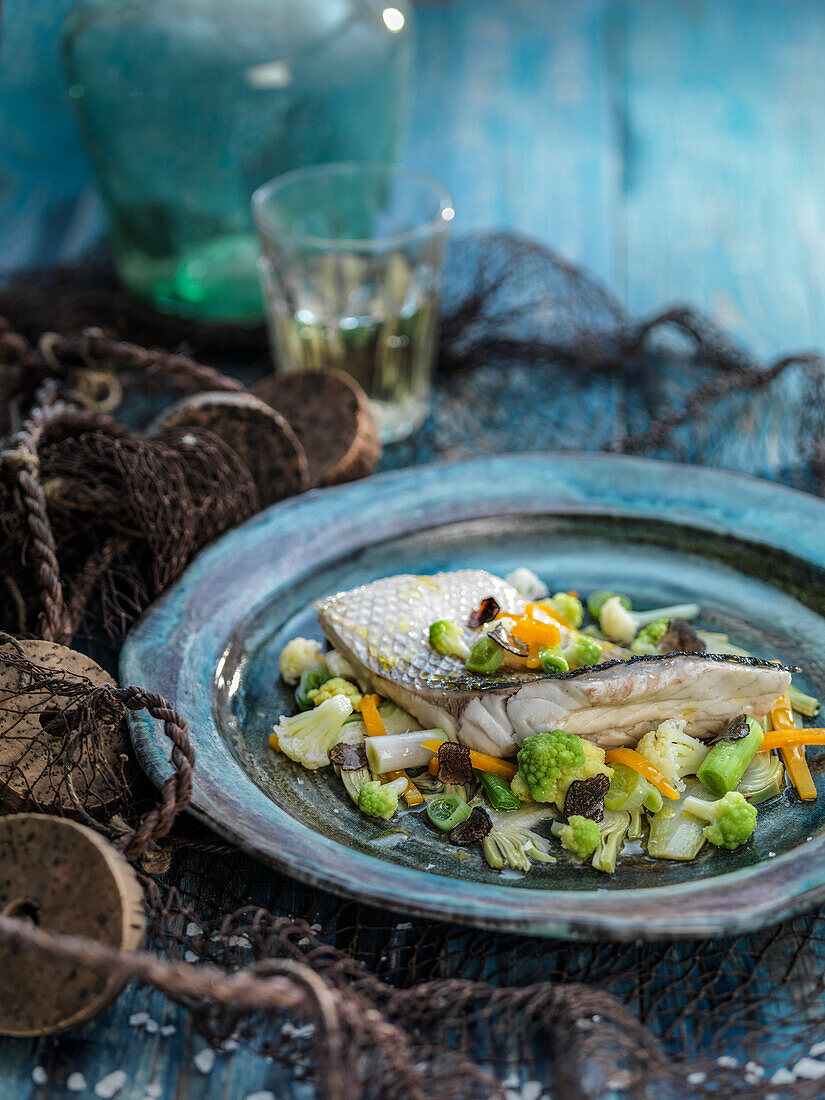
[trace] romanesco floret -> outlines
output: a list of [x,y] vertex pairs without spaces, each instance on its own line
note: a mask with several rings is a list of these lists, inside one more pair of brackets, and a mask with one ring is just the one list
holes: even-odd
[[636,749],[645,758],[680,791],[684,790],[683,776],[695,774],[708,752],[707,746],[703,743],[685,732],[685,721],[681,719],[669,719],[659,725],[657,729],[644,735],[637,744]]
[[399,779],[391,782],[382,784],[379,779],[365,783],[359,792],[358,803],[359,809],[366,815],[388,820],[397,812],[399,796],[406,788],[407,779]]
[[346,718],[352,713],[352,702],[344,695],[335,695],[310,711],[302,712],[292,717],[281,717],[273,730],[280,750],[291,759],[312,771],[330,764],[329,751],[336,743]]
[[597,821],[578,815],[572,815],[559,834],[562,846],[572,853],[578,858],[584,860],[590,857],[599,845],[601,837]]
[[757,820],[757,811],[755,806],[748,802],[740,792],[734,791],[727,793],[718,801],[708,801],[694,797],[689,797],[684,800],[683,811],[709,823],[703,829],[704,837],[713,845],[733,850],[746,843],[754,832]]
[[285,682],[292,685],[297,684],[303,672],[322,662],[323,651],[322,646],[318,641],[297,637],[287,643],[281,652],[278,663],[280,673]]
[[511,787],[522,801],[525,787],[532,799],[538,802],[555,802],[560,779],[569,774],[571,779],[576,778],[586,759],[584,743],[580,737],[567,734],[560,730],[526,736],[518,753],[518,772]]
[[363,697],[357,686],[349,681],[337,676],[329,679],[320,686],[307,692],[308,697],[316,707],[327,700],[335,696],[343,696],[349,699],[354,711],[360,711]]

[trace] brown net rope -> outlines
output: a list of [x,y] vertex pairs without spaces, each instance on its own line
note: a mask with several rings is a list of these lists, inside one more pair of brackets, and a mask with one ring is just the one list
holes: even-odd
[[[32,658],[18,639],[38,638],[93,650],[106,663],[136,616],[181,573],[198,549],[255,513],[259,502],[250,472],[232,448],[206,429],[168,430],[146,438],[140,430],[170,395],[207,389],[238,392],[267,369],[263,335],[161,319],[115,290],[105,268],[91,263],[79,271],[31,273],[0,292],[0,628],[0,803],[7,808],[70,813],[101,831],[141,867],[150,925],[150,951],[127,953],[46,932],[20,920],[0,916],[0,937],[146,982],[188,1009],[201,1032],[216,1045],[238,1037],[301,1073],[313,1073],[324,1097],[504,1097],[507,1070],[549,1050],[554,1073],[546,1091],[558,1097],[676,1095],[819,1096],[816,1079],[770,1080],[771,1071],[801,1059],[825,1037],[825,930],[815,913],[750,938],[669,945],[551,944],[397,917],[304,888],[246,858],[178,816],[189,800],[195,761],[184,717],[147,687],[119,687]],[[417,439],[392,449],[388,465],[488,450],[536,449],[557,443],[570,419],[586,408],[589,446],[651,452],[666,445],[688,459],[714,457],[713,446],[764,395],[774,409],[792,410],[789,450],[773,471],[789,482],[822,490],[822,359],[807,353],[760,366],[689,309],[673,309],[635,325],[591,279],[531,243],[498,236],[464,242],[450,256],[435,410]],[[146,710],[165,728],[174,773],[158,797],[142,781],[122,731],[125,710]],[[617,403],[627,409],[623,424],[596,412]],[[200,363],[198,356],[233,366],[242,380]],[[486,1051],[486,1066],[473,1063],[475,1049]]]

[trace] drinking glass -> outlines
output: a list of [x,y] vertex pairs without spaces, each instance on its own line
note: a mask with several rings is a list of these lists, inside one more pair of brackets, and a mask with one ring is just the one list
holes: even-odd
[[345,370],[359,382],[369,396],[384,443],[405,438],[419,427],[427,413],[436,340],[445,237],[453,212],[449,195],[438,182],[404,167],[380,164],[336,163],[295,170],[264,184],[252,197],[253,214],[264,246],[260,263],[275,370],[283,371],[333,367]]

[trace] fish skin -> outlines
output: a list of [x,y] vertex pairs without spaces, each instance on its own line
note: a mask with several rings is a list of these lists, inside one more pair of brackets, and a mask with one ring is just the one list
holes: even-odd
[[487,596],[494,596],[504,612],[522,613],[526,602],[509,583],[484,570],[460,570],[428,576],[402,575],[384,578],[316,602],[320,624],[330,643],[360,671],[373,689],[409,711],[427,728],[442,728],[472,748],[498,756],[512,756],[526,735],[559,727],[607,747],[632,744],[666,718],[685,717],[687,733],[708,738],[739,712],[760,719],[790,683],[790,674],[777,665],[697,654],[638,657],[559,675],[503,666],[492,676],[468,673],[462,660],[438,654],[427,643],[430,623],[444,618],[461,625],[468,646],[481,635],[466,626],[470,614]]

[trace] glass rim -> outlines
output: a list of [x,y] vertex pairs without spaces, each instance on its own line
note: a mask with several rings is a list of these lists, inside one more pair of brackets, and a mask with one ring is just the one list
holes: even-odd
[[[282,237],[309,248],[326,251],[382,251],[414,242],[446,229],[454,214],[450,193],[437,179],[419,171],[399,164],[364,161],[341,161],[312,165],[295,169],[274,178],[259,186],[252,195],[251,204],[253,217],[259,232],[271,238]],[[389,178],[398,178],[416,182],[429,188],[434,194],[437,204],[436,212],[420,225],[397,233],[363,238],[329,238],[303,234],[279,224],[267,214],[266,204],[273,194],[286,187],[315,178],[339,174],[353,176],[366,170],[383,173]]]

